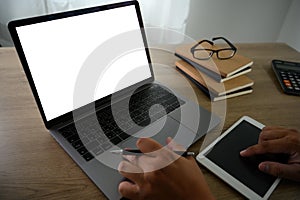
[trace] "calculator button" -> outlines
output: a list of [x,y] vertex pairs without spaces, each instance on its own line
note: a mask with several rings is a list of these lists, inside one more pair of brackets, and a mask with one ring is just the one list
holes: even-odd
[[300,88],[296,87],[295,86],[295,90],[300,91]]
[[287,87],[291,87],[293,85],[289,82],[291,81],[285,81],[285,86]]
[[284,84],[288,87],[292,86],[291,85],[291,82],[288,80],[284,80]]
[[293,88],[291,87],[287,87],[288,89],[293,90]]

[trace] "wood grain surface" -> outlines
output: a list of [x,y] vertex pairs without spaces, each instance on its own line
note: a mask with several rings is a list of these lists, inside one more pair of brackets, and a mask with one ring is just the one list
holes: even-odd
[[[0,48],[0,171],[0,199],[106,199],[102,193],[55,141],[45,128],[36,105],[28,83],[14,48]],[[273,125],[300,129],[300,97],[292,96],[283,94],[271,68],[271,59],[279,59],[300,61],[300,53],[285,44],[277,43],[267,44],[237,44],[239,54],[244,55],[254,60],[253,70],[248,76],[254,80],[254,92],[251,94],[227,100],[219,113],[224,119],[222,124],[205,138],[193,145],[190,149],[197,152],[219,135],[241,117],[247,115],[267,125]],[[177,59],[173,54],[174,47],[165,47],[160,49],[151,49],[151,55],[157,80],[165,84],[179,93],[195,101],[210,110],[214,107],[206,96],[176,70],[174,63]],[[217,199],[243,199],[245,198],[207,170],[200,166],[213,193]],[[300,195],[300,184],[293,181],[283,180],[269,199],[298,199]]]

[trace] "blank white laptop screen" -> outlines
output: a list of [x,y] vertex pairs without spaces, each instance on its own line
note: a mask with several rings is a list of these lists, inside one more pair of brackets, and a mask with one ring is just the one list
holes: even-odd
[[[151,72],[145,50],[132,51],[116,60],[111,65],[100,82],[107,87],[95,86],[96,90],[94,94],[94,99],[89,102],[83,102],[75,107],[73,101],[75,84],[81,68],[88,57],[93,51],[103,43],[113,37],[126,32],[140,29],[138,18],[136,12],[134,5],[124,7],[76,16],[50,21],[18,27],[17,32],[19,36],[39,97],[46,116],[47,122],[73,110],[125,88],[129,86],[147,79],[151,77]],[[139,67],[138,74],[129,75],[134,78],[124,84],[118,84],[122,78],[131,73],[136,73],[134,67]],[[139,43],[134,46],[144,47],[142,35],[133,41]],[[104,69],[108,66],[98,66]],[[140,66],[144,66],[141,71]]]

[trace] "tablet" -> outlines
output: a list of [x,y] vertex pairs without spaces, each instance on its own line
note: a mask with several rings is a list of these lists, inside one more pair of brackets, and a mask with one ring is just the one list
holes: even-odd
[[280,178],[265,174],[258,169],[259,161],[253,161],[253,159],[240,157],[240,152],[250,146],[257,144],[260,132],[264,125],[247,116],[244,116],[233,125],[210,145],[197,155],[196,159],[200,163],[246,197],[250,199],[262,199],[260,200],[268,199],[271,194],[279,183]]

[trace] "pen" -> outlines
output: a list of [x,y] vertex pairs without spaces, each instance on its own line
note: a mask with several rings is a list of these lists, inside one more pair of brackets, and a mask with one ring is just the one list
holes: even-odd
[[[130,155],[137,155],[144,154],[138,149],[121,149],[119,150],[115,150],[109,151],[114,154]],[[194,152],[184,151],[172,151],[175,153],[184,157],[190,156],[194,156],[195,154]]]

